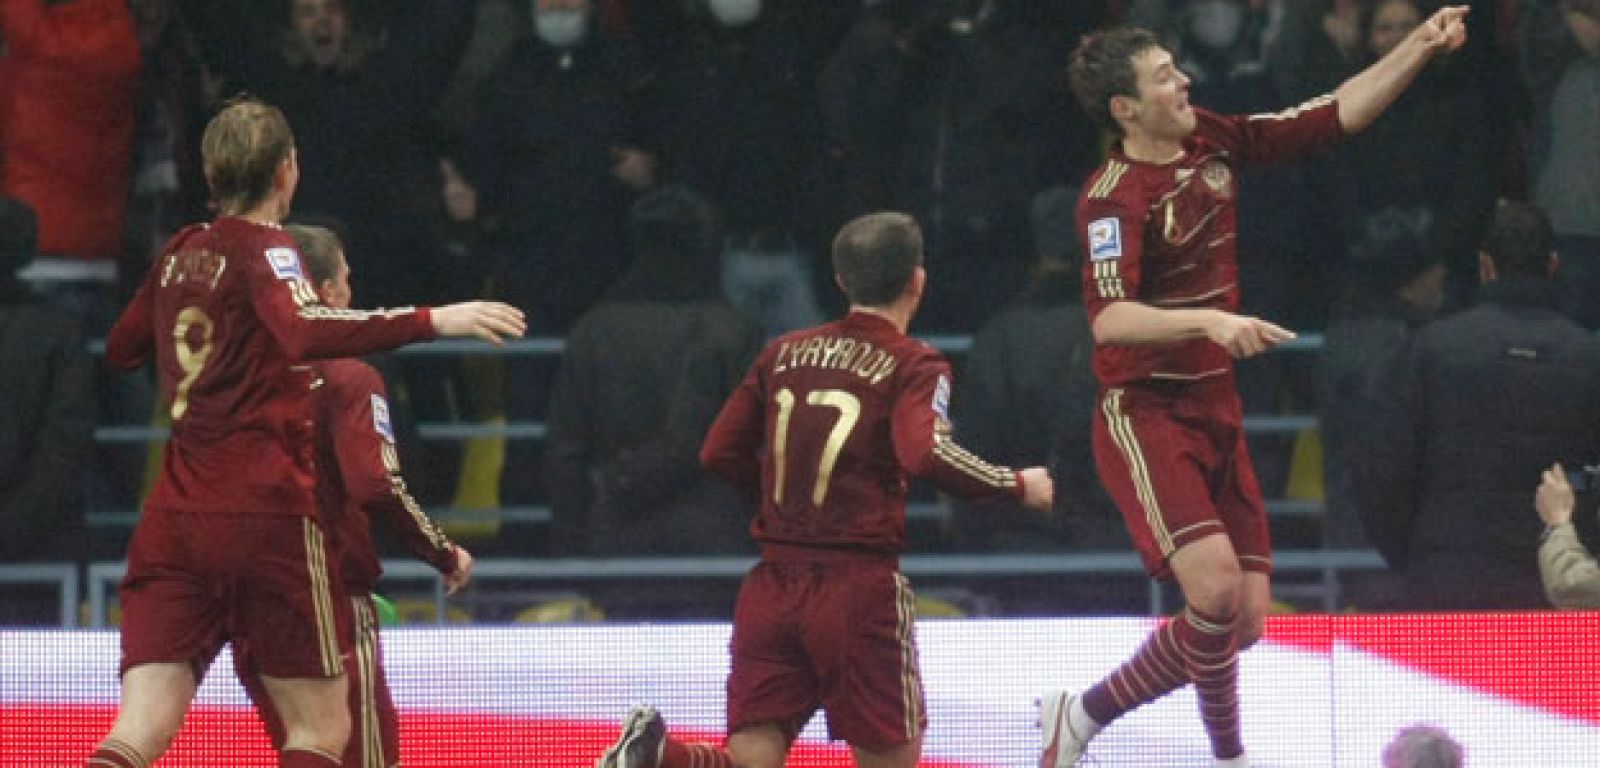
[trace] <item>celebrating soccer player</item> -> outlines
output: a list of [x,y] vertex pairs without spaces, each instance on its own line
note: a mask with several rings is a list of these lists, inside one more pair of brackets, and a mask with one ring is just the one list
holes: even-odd
[[943,490],[966,498],[1013,498],[1038,511],[1050,509],[1054,484],[1043,467],[1016,470],[990,464],[960,448],[949,436],[950,366],[939,352],[905,335],[926,287],[921,230],[911,216],[881,212],[856,219],[843,227],[832,245],[836,280],[850,301],[850,312],[841,320],[782,336],[764,350],[714,421],[701,452],[703,466],[760,502],[751,533],[762,546],[761,560],[746,577],[735,607],[727,707],[727,749],[680,743],[667,737],[660,714],[647,707],[632,711],[616,744],[600,760],[597,768],[779,768],[792,743],[818,708],[826,711],[832,737],[849,742],[859,765],[875,768],[912,768],[920,754],[926,720],[913,626],[914,597],[897,564],[904,540],[907,479],[924,478]]
[[285,722],[280,764],[286,768],[338,767],[350,731],[343,658],[350,650],[350,601],[335,598],[338,572],[318,517],[315,472],[315,371],[302,361],[365,354],[439,336],[474,336],[495,341],[524,332],[523,313],[506,305],[487,302],[369,312],[336,309],[319,303],[291,238],[278,225],[289,209],[299,173],[292,132],[280,111],[259,101],[243,100],[229,104],[209,123],[202,137],[202,166],[220,216],[214,222],[186,227],[171,239],[107,338],[106,360],[117,369],[132,369],[153,355],[172,427],[161,470],[132,539],[120,597],[123,608],[121,705],[113,728],[86,765],[137,768],[154,764],[179,730],[200,678],[225,641],[236,640],[251,648],[268,696]]
[[1151,32],[1133,27],[1089,34],[1073,55],[1069,76],[1075,94],[1087,112],[1119,137],[1119,145],[1082,188],[1077,220],[1085,242],[1085,302],[1097,344],[1094,365],[1102,390],[1094,431],[1096,460],[1101,479],[1118,506],[1152,577],[1178,580],[1187,604],[1183,613],[1159,626],[1132,659],[1080,696],[1053,691],[1041,701],[1042,768],[1066,768],[1077,763],[1091,738],[1111,721],[1192,681],[1196,685],[1203,722],[1218,766],[1246,766],[1237,701],[1237,652],[1259,638],[1270,597],[1271,555],[1265,509],[1243,437],[1240,400],[1233,382],[1233,360],[1261,354],[1294,335],[1265,320],[1237,314],[1236,214],[1237,170],[1242,165],[1286,160],[1332,143],[1367,126],[1391,104],[1435,55],[1464,45],[1466,6],[1442,8],[1386,56],[1327,95],[1280,114],[1222,117],[1188,103],[1188,79]]

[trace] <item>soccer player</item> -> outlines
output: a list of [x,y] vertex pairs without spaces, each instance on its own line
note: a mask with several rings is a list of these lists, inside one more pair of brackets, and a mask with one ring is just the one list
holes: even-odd
[[1233,379],[1233,359],[1252,357],[1294,337],[1292,333],[1264,320],[1237,314],[1236,213],[1237,169],[1241,165],[1285,160],[1332,143],[1371,124],[1435,55],[1464,45],[1466,6],[1444,7],[1380,60],[1327,95],[1280,114],[1222,117],[1188,103],[1188,80],[1152,33],[1132,27],[1087,35],[1073,55],[1069,73],[1074,93],[1087,111],[1120,138],[1119,146],[1085,184],[1078,205],[1078,224],[1085,240],[1085,303],[1097,345],[1094,364],[1102,389],[1093,435],[1097,467],[1153,578],[1178,580],[1186,601],[1186,610],[1157,629],[1132,659],[1080,696],[1054,691],[1041,698],[1042,768],[1064,768],[1076,764],[1090,739],[1109,722],[1192,681],[1198,690],[1202,718],[1218,765],[1247,765],[1238,725],[1236,652],[1259,638],[1270,597],[1271,554],[1264,506],[1243,437],[1240,403]]
[[337,571],[316,516],[314,370],[301,361],[369,353],[439,336],[477,336],[494,342],[524,332],[522,313],[504,304],[473,302],[442,307],[362,312],[323,307],[307,280],[295,244],[277,224],[288,212],[299,173],[291,129],[277,108],[245,99],[227,106],[206,126],[201,147],[204,172],[220,215],[214,222],[186,227],[168,243],[107,339],[106,361],[119,369],[132,369],[153,355],[172,427],[162,466],[130,545],[127,574],[122,585],[121,705],[113,729],[86,763],[91,767],[142,768],[156,762],[179,729],[202,674],[226,640],[238,640],[253,650],[268,695],[286,724],[279,764],[287,768],[337,767],[350,730],[342,655],[349,650],[349,602],[333,599]]
[[921,230],[911,216],[880,212],[851,221],[838,234],[832,246],[836,281],[849,299],[850,312],[838,321],[784,335],[766,347],[712,424],[700,454],[703,466],[750,496],[759,496],[760,510],[750,530],[762,549],[761,560],[746,577],[735,607],[728,689],[726,750],[668,739],[660,714],[646,707],[632,711],[617,742],[598,762],[600,768],[771,768],[781,766],[794,739],[819,707],[826,711],[832,737],[849,742],[858,764],[870,768],[908,768],[917,764],[926,722],[913,625],[914,594],[897,566],[904,545],[907,480],[923,478],[946,492],[969,498],[1013,498],[1038,511],[1050,509],[1054,484],[1042,466],[1016,470],[987,463],[956,445],[949,436],[950,366],[939,352],[905,335],[926,288]]
[[[373,598],[382,570],[370,527],[372,518],[381,518],[414,554],[444,575],[447,593],[455,594],[470,581],[473,558],[465,549],[448,541],[411,497],[401,473],[383,377],[372,366],[353,358],[317,362],[317,494],[321,519],[337,557],[344,595],[353,608],[353,663],[349,673],[349,710],[353,728],[342,758],[345,768],[386,768],[399,763],[398,715],[382,668],[376,606]],[[322,226],[287,225],[322,305],[346,310],[351,302],[350,270],[337,235]],[[275,747],[281,748],[285,736],[281,716],[273,709],[254,664],[251,649],[235,641],[232,649],[237,674],[258,710]]]

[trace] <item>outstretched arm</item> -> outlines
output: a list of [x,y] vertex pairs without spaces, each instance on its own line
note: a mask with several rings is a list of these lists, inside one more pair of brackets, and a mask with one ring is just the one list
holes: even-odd
[[1416,28],[1398,45],[1381,59],[1340,85],[1336,92],[1339,120],[1347,135],[1364,129],[1386,110],[1412,82],[1428,62],[1440,53],[1457,50],[1466,43],[1465,18],[1469,10],[1467,5],[1444,7]]

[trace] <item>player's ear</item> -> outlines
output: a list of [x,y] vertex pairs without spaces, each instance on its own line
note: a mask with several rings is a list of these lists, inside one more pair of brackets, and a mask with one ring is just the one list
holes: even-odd
[[919,299],[923,296],[926,287],[927,275],[926,269],[922,266],[915,267],[915,269],[908,285],[908,292],[913,296]]
[[1113,118],[1119,121],[1132,121],[1136,119],[1138,114],[1138,102],[1130,97],[1122,95],[1111,96],[1110,103],[1110,111]]

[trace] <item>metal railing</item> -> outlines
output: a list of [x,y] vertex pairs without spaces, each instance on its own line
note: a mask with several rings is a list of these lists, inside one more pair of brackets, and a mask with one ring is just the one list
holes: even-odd
[[[515,582],[605,582],[621,580],[738,580],[756,562],[752,556],[687,556],[681,557],[569,558],[489,558],[474,563],[473,576],[475,584]],[[1090,551],[1082,552],[1007,554],[927,554],[902,556],[901,571],[913,578],[940,577],[983,578],[1088,574],[1141,574],[1145,571],[1137,555],[1128,551]],[[1375,551],[1365,549],[1291,550],[1274,553],[1274,569],[1286,573],[1318,573],[1324,583],[1322,609],[1331,613],[1339,608],[1339,572],[1379,570],[1387,567]],[[106,627],[110,592],[126,573],[126,562],[96,562],[87,567],[88,626]],[[430,585],[437,619],[442,623],[447,602],[443,580],[429,565],[413,560],[384,560],[385,582],[425,582]],[[62,563],[55,572],[65,595],[70,591],[76,608],[76,568]],[[1151,615],[1165,613],[1159,582],[1149,581]],[[6,582],[5,574],[17,566],[0,566],[0,582]],[[64,618],[67,605],[63,597]]]

